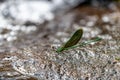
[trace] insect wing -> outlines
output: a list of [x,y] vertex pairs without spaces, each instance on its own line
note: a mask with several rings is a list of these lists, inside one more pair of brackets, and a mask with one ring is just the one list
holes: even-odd
[[81,38],[83,34],[83,30],[81,29],[79,29],[76,31],[75,32],[72,36],[63,46],[63,47],[58,48],[57,51],[57,52],[61,52],[62,51],[66,48],[73,46],[77,44]]
[[77,44],[81,38],[82,37],[83,31],[84,30],[80,29],[78,30],[77,30],[67,42],[64,46],[64,48],[67,48]]

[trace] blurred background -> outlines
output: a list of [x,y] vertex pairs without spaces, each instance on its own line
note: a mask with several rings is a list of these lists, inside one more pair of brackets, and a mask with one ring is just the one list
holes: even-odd
[[[74,23],[74,22],[79,20],[80,16],[83,16],[85,19],[86,15],[84,14],[93,14],[93,13],[99,16],[100,16],[101,13],[104,13],[112,11],[118,10],[117,7],[119,4],[119,0],[68,0],[70,1],[66,0],[0,0],[0,41],[1,41],[0,45],[1,45],[5,42],[13,41],[17,39],[19,35],[22,35],[33,32],[39,29],[39,30],[42,29],[44,24],[47,24],[47,26],[52,27],[59,25],[66,27],[71,26],[71,22]],[[64,19],[63,15],[64,15],[68,16]],[[86,24],[84,20],[81,24]],[[97,10],[97,9],[101,10],[99,13]],[[89,24],[92,25],[93,23]]]

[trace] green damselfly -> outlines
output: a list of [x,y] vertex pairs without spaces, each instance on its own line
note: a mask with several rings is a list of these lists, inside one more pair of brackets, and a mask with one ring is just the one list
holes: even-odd
[[[56,52],[61,52],[65,50],[72,49],[78,47],[84,46],[84,45],[91,44],[92,42],[96,42],[101,40],[101,38],[97,37],[91,40],[90,40],[77,44],[80,40],[82,38],[82,35],[83,35],[83,29],[79,29],[75,31],[75,33],[71,37],[63,46],[57,49],[57,51]],[[76,44],[77,44],[77,45]]]

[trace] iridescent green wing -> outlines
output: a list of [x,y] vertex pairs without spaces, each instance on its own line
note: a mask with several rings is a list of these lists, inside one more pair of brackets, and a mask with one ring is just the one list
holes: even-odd
[[73,46],[77,44],[81,38],[83,34],[83,30],[81,29],[79,29],[76,31],[75,32],[69,40],[61,47],[57,49],[57,52],[61,52],[62,51],[66,48]]

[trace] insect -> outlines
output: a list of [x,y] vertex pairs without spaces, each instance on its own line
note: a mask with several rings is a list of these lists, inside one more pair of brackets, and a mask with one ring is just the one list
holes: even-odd
[[83,30],[81,29],[79,29],[76,31],[75,32],[72,36],[62,47],[58,48],[56,52],[61,52],[65,50],[72,49],[78,47],[84,46],[85,45],[93,43],[91,42],[96,42],[102,40],[101,38],[97,37],[91,40],[86,41],[78,44],[79,45],[76,45],[82,37],[83,33]]
[[79,29],[76,31],[75,32],[69,40],[61,47],[57,49],[57,52],[60,52],[66,49],[67,48],[68,48],[78,43],[81,38],[83,34],[83,30],[81,29]]

